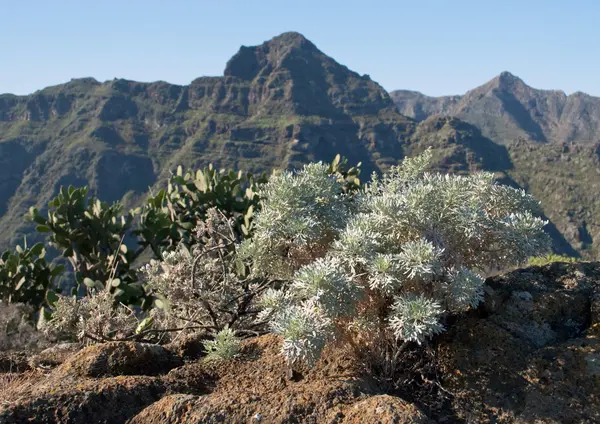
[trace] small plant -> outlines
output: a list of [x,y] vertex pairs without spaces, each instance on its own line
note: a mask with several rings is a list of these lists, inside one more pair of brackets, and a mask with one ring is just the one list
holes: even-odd
[[342,193],[342,184],[330,174],[327,166],[320,163],[306,165],[301,172],[294,174],[287,171],[273,177],[259,189],[259,194],[262,199],[260,211],[254,219],[255,233],[253,238],[242,243],[240,250],[241,257],[252,259],[254,272],[263,275],[270,275],[284,279],[289,278],[300,265],[310,262],[315,254],[319,255],[344,227],[349,211],[348,202],[349,196]]
[[255,335],[265,331],[266,323],[260,316],[259,298],[272,284],[271,280],[260,277],[251,277],[247,275],[247,267],[239,258],[237,252],[238,235],[235,230],[235,221],[216,209],[208,209],[206,221],[199,221],[195,236],[202,241],[190,249],[181,243],[176,250],[165,253],[162,261],[153,260],[141,269],[142,279],[149,294],[161,297],[164,308],[152,311],[153,328],[162,330],[178,328],[182,331],[196,331],[201,330],[214,337],[227,327],[237,335]]
[[543,231],[544,221],[536,216],[540,211],[539,204],[523,191],[496,184],[491,173],[481,173],[464,176],[441,175],[426,172],[431,156],[430,150],[419,157],[408,159],[379,178],[375,176],[365,188],[349,194],[323,164],[309,164],[296,173],[288,172],[275,176],[259,190],[261,209],[255,217],[255,232],[253,238],[242,243],[240,252],[252,262],[252,275],[281,279],[281,294],[269,289],[262,298],[263,316],[270,320],[271,329],[284,337],[283,352],[291,363],[298,360],[315,361],[328,341],[355,332],[362,327],[400,341],[422,343],[445,329],[444,317],[476,306],[482,301],[483,271],[486,267],[525,262],[528,257],[548,249],[550,239]]
[[217,333],[214,340],[205,341],[204,344],[207,354],[205,359],[209,361],[216,361],[233,359],[240,354],[240,339],[236,337],[234,332],[230,328],[225,328]]
[[51,318],[41,323],[40,328],[47,336],[60,340],[80,341],[87,344],[106,341],[131,340],[136,338],[136,330],[140,323],[134,311],[121,304],[115,305],[113,297],[108,291],[104,290],[94,294],[78,299],[74,296],[60,296],[54,305],[54,310]]

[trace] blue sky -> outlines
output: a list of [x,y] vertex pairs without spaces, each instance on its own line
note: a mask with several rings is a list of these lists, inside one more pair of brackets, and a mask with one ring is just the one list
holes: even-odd
[[162,80],[183,85],[202,75],[221,75],[228,59],[243,45],[257,45],[285,31],[300,31],[324,52],[356,72],[368,74],[386,89],[414,89],[429,95],[459,94],[484,83],[506,69],[536,88],[561,89],[568,93],[580,90],[600,97],[600,0],[387,0],[304,0],[300,1],[238,0],[0,0],[0,93],[25,94],[78,77],[92,76],[101,81],[116,77],[145,81]]

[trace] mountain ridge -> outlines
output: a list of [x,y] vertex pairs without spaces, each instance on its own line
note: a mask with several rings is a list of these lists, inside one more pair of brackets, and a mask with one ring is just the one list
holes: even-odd
[[[38,237],[30,224],[23,222],[23,215],[32,205],[43,211],[62,185],[89,186],[90,193],[107,202],[121,201],[125,208],[141,205],[149,189],[161,187],[179,164],[188,169],[212,164],[218,168],[235,168],[255,173],[280,168],[296,168],[310,161],[329,161],[338,153],[348,158],[350,163],[362,162],[363,175],[381,171],[430,146],[434,148],[434,168],[441,171],[463,173],[485,169],[496,173],[501,180],[537,193],[555,229],[554,238],[559,251],[572,254],[595,255],[600,249],[600,206],[586,194],[595,182],[586,180],[600,169],[594,155],[585,149],[559,153],[581,163],[586,172],[576,176],[581,182],[571,193],[568,162],[555,159],[555,151],[543,151],[533,142],[508,147],[487,136],[472,123],[452,117],[429,116],[420,121],[399,113],[391,95],[367,76],[352,71],[325,54],[299,33],[288,32],[256,46],[243,47],[226,63],[223,75],[198,77],[187,85],[176,85],[161,81],[145,83],[122,79],[99,82],[92,78],[73,79],[67,83],[45,88],[27,96],[0,95],[0,249],[22,243],[23,236]],[[553,182],[527,168],[532,161],[556,168]],[[555,188],[554,194],[543,191],[548,184]]]
[[[390,93],[413,93],[424,97],[433,99],[452,98],[459,98],[465,95],[463,94],[452,94],[436,96],[423,93],[422,91],[410,89],[397,89],[395,90],[391,90]],[[512,78],[529,87],[533,88],[518,76],[509,71],[503,71],[480,86],[482,86],[506,78]],[[562,94],[566,97],[573,95],[581,95],[594,98],[600,98],[600,96],[595,96],[580,90],[576,90],[568,95],[563,89],[534,88],[535,90],[543,92],[549,92]],[[472,90],[467,90],[468,92]]]
[[198,77],[187,85],[176,85],[163,82],[142,83],[123,79],[115,79],[101,83],[91,78],[73,79],[67,83],[45,88],[27,96],[0,95],[0,246],[5,248],[20,242],[24,235],[35,235],[21,217],[31,205],[43,210],[62,185],[88,185],[91,193],[106,201],[122,200],[125,207],[139,205],[149,189],[163,184],[175,167],[196,168],[212,163],[218,168],[233,168],[256,172],[279,168],[293,168],[314,160],[330,160],[339,152],[353,163],[362,162],[366,175],[396,163],[404,156],[418,123],[399,114],[390,96],[379,84],[350,70],[329,57],[298,33],[285,33],[258,46],[241,48],[226,64],[223,77]]
[[480,128],[483,134],[498,143],[505,144],[523,138],[538,142],[573,143],[595,144],[600,138],[595,136],[600,130],[600,97],[595,97],[579,91],[568,95],[561,90],[534,89],[509,71],[504,71],[489,81],[461,95],[434,97],[427,96],[419,92],[407,90],[395,90],[390,93],[400,113],[420,121],[434,114],[458,117]]

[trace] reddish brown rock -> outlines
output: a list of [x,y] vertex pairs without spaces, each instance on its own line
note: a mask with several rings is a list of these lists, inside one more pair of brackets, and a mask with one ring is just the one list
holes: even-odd
[[346,424],[361,424],[365,423],[382,424],[386,424],[390,423],[397,424],[424,424],[435,423],[426,416],[416,406],[397,397],[386,395],[379,395],[367,398],[348,407],[344,411],[344,416],[341,423]]
[[78,352],[59,367],[59,373],[76,376],[87,377],[94,377],[128,375],[156,375],[163,374],[182,364],[182,360],[161,346],[155,345],[131,342],[111,342],[88,347]]
[[26,387],[21,393],[13,393],[13,398],[18,399],[5,406],[0,405],[0,423],[80,423],[123,423],[129,418],[134,416],[146,406],[160,399],[167,390],[167,385],[164,380],[155,377],[133,376],[124,376],[108,378],[99,380],[87,379],[62,379],[56,375],[44,378],[42,376],[34,387]]
[[598,422],[599,413],[600,381],[595,371],[600,352],[597,338],[593,334],[598,318],[592,314],[594,294],[600,285],[600,263],[561,264],[557,264],[520,270],[488,280],[486,302],[477,312],[461,318],[439,339],[438,358],[442,383],[453,395],[453,406],[458,418],[471,422],[576,423]]
[[228,423],[253,422],[283,423],[298,420],[302,422],[338,422],[344,408],[365,397],[375,389],[373,382],[361,372],[361,366],[347,349],[331,348],[313,369],[299,368],[292,379],[288,379],[286,362],[280,354],[282,340],[272,334],[245,342],[242,359],[222,362],[197,362],[172,370],[167,376],[176,381],[184,381],[196,390],[209,390],[211,394],[203,396],[172,396],[148,407],[133,419],[131,423],[170,423],[224,422]]
[[193,360],[198,359],[206,355],[206,350],[203,343],[208,339],[207,334],[199,333],[185,335],[170,343],[165,346],[166,349],[172,352],[177,356],[185,359],[186,360]]

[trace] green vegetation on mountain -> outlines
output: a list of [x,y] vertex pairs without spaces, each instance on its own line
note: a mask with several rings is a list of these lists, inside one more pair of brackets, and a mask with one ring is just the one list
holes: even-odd
[[529,192],[542,203],[546,215],[567,242],[561,250],[571,255],[581,254],[585,258],[600,259],[600,148],[596,146],[580,145],[565,145],[538,143],[520,141],[507,146],[513,168],[507,171],[509,178]]

